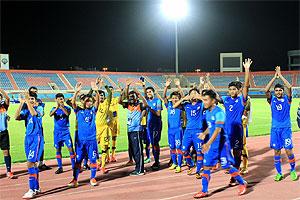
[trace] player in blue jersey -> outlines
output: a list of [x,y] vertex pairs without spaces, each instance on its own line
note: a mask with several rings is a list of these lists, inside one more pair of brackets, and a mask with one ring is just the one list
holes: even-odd
[[154,158],[155,163],[151,166],[152,170],[159,170],[160,168],[159,155],[160,157],[160,147],[159,143],[161,138],[162,125],[161,112],[163,108],[162,107],[162,103],[160,99],[154,96],[155,89],[152,87],[147,87],[146,90],[146,97],[148,105],[147,110],[147,131],[148,137],[152,146],[152,151]]
[[90,169],[91,173],[90,180],[90,184],[93,186],[99,185],[98,184],[95,178],[97,169],[97,162],[98,146],[96,138],[96,128],[95,119],[98,106],[99,98],[98,88],[96,86],[94,82],[93,86],[93,90],[96,91],[95,103],[92,95],[86,95],[82,108],[77,106],[76,98],[82,87],[82,83],[77,83],[75,89],[75,93],[72,100],[72,106],[76,115],[78,123],[78,133],[76,153],[76,160],[75,167],[73,171],[73,180],[67,185],[70,187],[78,187],[78,178],[80,170],[80,166],[83,159],[87,153],[90,163]]
[[[31,92],[25,94],[25,100],[21,99],[19,107],[16,112],[15,119],[18,120],[26,120],[27,124],[26,125],[26,130],[25,141],[24,143],[27,162],[28,171],[29,175],[29,188],[28,192],[24,194],[23,199],[29,199],[34,197],[41,192],[39,185],[39,169],[36,165],[42,152],[43,152],[44,142],[42,131],[42,127],[41,120],[42,116],[44,115],[42,106],[39,106],[37,102],[37,95]],[[25,102],[27,104],[26,109],[22,109]]]
[[198,138],[199,134],[203,131],[203,114],[204,108],[203,103],[201,99],[201,95],[199,94],[199,90],[195,88],[190,90],[188,95],[181,99],[173,105],[173,108],[177,108],[181,106],[185,110],[186,114],[187,122],[186,127],[183,138],[182,150],[187,163],[189,167],[188,174],[191,175],[193,171],[194,166],[195,166],[193,162],[189,153],[192,144],[196,150],[197,155],[196,174],[196,178],[201,178],[200,172],[203,165],[203,155],[201,150],[202,140]]
[[[182,123],[182,109],[181,107],[177,108],[173,108],[173,104],[174,105],[180,100],[182,96],[181,94],[183,93],[180,86],[180,82],[179,79],[175,79],[174,82],[178,89],[178,91],[173,91],[168,99],[167,95],[167,91],[170,86],[171,82],[171,79],[167,79],[164,90],[164,95],[163,93],[164,98],[163,100],[168,112],[168,141],[170,149],[172,164],[169,168],[170,170],[174,170],[175,168],[175,173],[180,173],[181,171],[183,153],[182,152],[182,140],[183,136]],[[159,96],[158,93],[157,96]]]
[[[39,162],[38,167],[40,171],[46,170],[50,170],[52,168],[48,166],[44,163],[44,148],[43,151],[39,159]],[[31,86],[28,90],[28,92],[36,93],[38,96],[38,91],[37,87],[33,86]],[[37,102],[40,107],[41,105],[44,110],[45,107],[45,103],[43,103],[41,99],[37,98]],[[44,136],[43,126],[42,128],[42,132],[43,136]],[[26,104],[25,103],[23,107],[26,108]],[[39,119],[42,121],[42,118]],[[25,122],[26,124],[26,121]]]
[[[274,178],[275,181],[280,181],[284,178],[282,174],[281,163],[281,149],[284,148],[288,157],[291,169],[290,172],[291,179],[294,181],[298,179],[298,176],[295,169],[295,157],[293,151],[292,133],[291,126],[290,109],[292,101],[292,87],[290,83],[285,79],[281,73],[280,67],[277,65],[275,75],[268,84],[265,89],[267,100],[270,105],[272,114],[272,124],[270,138],[270,148],[274,149],[274,165],[277,171],[277,174]],[[270,89],[274,82],[278,77],[283,81],[284,85],[277,83],[274,88],[274,94],[271,94]],[[284,92],[284,87],[287,87],[286,94]]]
[[225,116],[224,112],[220,107],[216,105],[217,102],[216,97],[216,93],[212,90],[206,90],[203,95],[203,102],[206,109],[206,120],[208,127],[204,132],[199,135],[199,138],[203,140],[208,134],[209,140],[202,145],[202,151],[204,154],[204,168],[202,176],[202,191],[194,195],[194,198],[202,198],[208,196],[208,187],[211,177],[210,175],[213,168],[220,160],[221,162],[221,167],[225,170],[239,183],[238,194],[241,195],[245,194],[247,185],[246,181],[239,175],[239,170],[232,166],[234,162],[231,153],[230,144],[228,140],[227,135],[224,131]]
[[[234,160],[235,158],[235,165],[234,163],[235,168],[240,169],[241,160],[242,156],[243,144],[243,129],[242,118],[247,100],[248,97],[249,85],[250,67],[252,63],[252,59],[246,59],[243,64],[245,71],[245,81],[242,93],[243,94],[239,96],[242,86],[241,82],[237,81],[230,82],[228,86],[228,90],[229,96],[225,96],[221,97],[220,102],[224,105],[226,117],[225,126],[224,126],[226,134],[228,134],[229,140],[231,144],[230,145],[233,150]],[[230,185],[236,184],[235,179],[231,178]]]
[[69,126],[70,128],[69,120],[69,116],[71,113],[71,108],[67,106],[64,105],[64,96],[62,93],[58,93],[57,95],[56,93],[56,100],[57,106],[52,108],[50,112],[50,117],[54,116],[54,146],[56,149],[56,156],[58,167],[57,171],[54,173],[59,174],[63,172],[62,162],[62,158],[61,149],[64,145],[65,144],[69,150],[72,167],[72,169],[74,169],[75,163],[75,154],[74,154],[72,138],[71,139],[70,133]]

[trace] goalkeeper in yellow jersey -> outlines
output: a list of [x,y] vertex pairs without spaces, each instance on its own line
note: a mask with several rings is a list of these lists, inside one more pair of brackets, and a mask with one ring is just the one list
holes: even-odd
[[243,175],[248,173],[248,156],[249,158],[248,150],[246,144],[246,139],[248,136],[248,125],[250,121],[251,123],[251,114],[250,110],[251,106],[250,97],[248,97],[242,118],[243,130],[244,134],[243,138],[243,142],[242,159],[242,164],[241,168],[240,173],[241,174]]
[[109,158],[109,151],[108,154],[107,160],[112,162],[116,162],[116,157],[115,153],[116,149],[116,141],[120,131],[120,127],[118,115],[118,110],[120,99],[122,98],[122,94],[118,97],[113,97],[114,93],[114,88],[111,86],[109,86],[109,88],[112,94],[112,97],[109,109],[109,122],[108,124],[111,131],[110,130],[111,135],[110,135],[112,140],[111,151],[111,158]]
[[98,144],[100,144],[101,156],[101,167],[100,164],[100,160],[99,158],[98,165],[100,169],[103,173],[108,173],[108,171],[105,167],[106,160],[109,147],[109,138],[111,134],[111,130],[108,124],[110,123],[109,116],[109,112],[112,96],[111,90],[110,90],[108,86],[104,86],[106,88],[108,95],[106,99],[105,93],[101,88],[104,84],[104,83],[103,79],[98,79],[97,84],[98,87],[100,88],[99,93],[99,104],[96,116],[96,124],[97,136],[96,134]]

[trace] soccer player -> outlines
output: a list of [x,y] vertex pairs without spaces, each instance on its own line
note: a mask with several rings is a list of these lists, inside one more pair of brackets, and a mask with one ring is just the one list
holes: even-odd
[[[98,163],[98,167],[104,174],[108,173],[108,171],[105,167],[106,162],[107,158],[108,155],[107,155],[109,147],[109,138],[111,134],[111,130],[109,126],[108,125],[110,122],[109,116],[109,112],[112,96],[111,90],[110,90],[108,86],[105,86],[106,89],[108,94],[107,98],[105,97],[105,93],[102,89],[98,91],[99,105],[97,111],[96,120],[97,140],[98,144],[100,144],[100,148],[102,152],[101,155],[101,167],[99,167],[100,165],[100,157]],[[99,79],[98,82],[98,87],[101,88],[104,84],[104,83],[103,79]]]
[[72,139],[70,135],[69,124],[69,116],[71,113],[71,108],[67,106],[64,105],[64,96],[62,93],[58,93],[57,95],[56,93],[56,100],[57,106],[52,108],[50,112],[50,117],[54,116],[54,146],[56,149],[56,156],[58,167],[57,171],[54,173],[59,174],[63,172],[62,162],[62,158],[61,149],[65,143],[69,151],[72,167],[73,170],[75,166],[75,152],[74,154]]
[[[110,132],[111,134],[112,145],[111,150],[111,158],[109,158],[109,152],[107,158],[112,162],[116,162],[116,153],[115,155],[116,150],[116,146],[117,136],[118,136],[120,131],[120,127],[118,113],[118,108],[120,100],[122,98],[121,94],[119,97],[113,97],[114,93],[114,88],[111,86],[109,86],[110,92],[111,90],[112,96],[111,103],[109,109],[109,117],[110,121],[109,122],[109,126],[111,130]],[[110,148],[110,147],[111,146],[107,147]],[[109,151],[109,149],[107,150]]]
[[[134,91],[130,91],[128,95],[128,102],[124,102],[123,105],[124,108],[128,109],[127,119],[127,127],[129,139],[129,145],[132,149],[132,155],[134,159],[136,165],[134,171],[130,173],[130,176],[137,176],[144,175],[144,165],[142,135],[142,127],[141,122],[142,118],[145,113],[145,109],[148,105],[146,100],[140,93],[137,89],[134,89]],[[141,103],[139,99],[141,99]]]
[[7,177],[11,179],[15,177],[14,176],[11,170],[11,163],[10,146],[9,136],[8,129],[8,122],[10,118],[9,118],[8,114],[7,114],[10,102],[10,98],[6,92],[1,88],[0,89],[0,147],[3,152],[4,158],[5,163],[7,172]]
[[[285,79],[281,73],[280,67],[277,65],[275,75],[267,85],[265,89],[267,100],[270,105],[272,114],[272,124],[270,138],[270,148],[274,149],[274,165],[277,171],[277,174],[274,178],[275,181],[280,181],[284,178],[282,174],[281,163],[281,149],[284,148],[288,157],[289,162],[291,167],[290,174],[292,180],[295,181],[297,180],[298,176],[295,169],[295,157],[293,152],[292,133],[291,128],[290,109],[292,101],[292,87],[290,83]],[[276,84],[274,88],[274,95],[270,93],[270,89],[276,78],[280,78],[283,81],[284,85]],[[284,92],[284,86],[287,87],[286,94]]]
[[[15,119],[18,120],[26,120],[27,123],[26,126],[25,145],[24,143],[27,162],[28,171],[29,177],[29,188],[28,192],[24,194],[23,199],[29,199],[34,197],[41,192],[39,185],[39,170],[36,164],[40,157],[44,147],[44,141],[42,131],[41,117],[44,115],[42,106],[39,105],[37,101],[37,94],[32,92],[26,92],[25,96],[25,100],[21,99],[19,107],[16,112]],[[27,103],[26,109],[21,109],[26,101],[26,105]]]
[[161,138],[162,122],[161,115],[162,107],[162,103],[160,99],[154,96],[155,90],[153,87],[147,87],[146,89],[147,101],[148,105],[147,110],[147,129],[148,137],[150,138],[150,142],[152,146],[152,151],[154,158],[154,164],[151,166],[152,170],[156,171],[160,169],[160,164],[159,160],[160,152],[160,147],[159,143]]
[[231,153],[230,146],[227,135],[224,131],[224,127],[225,117],[224,111],[217,105],[216,94],[213,90],[206,90],[203,95],[203,102],[206,109],[206,121],[209,127],[202,133],[198,136],[203,140],[209,134],[209,140],[202,145],[202,151],[204,154],[204,168],[202,176],[202,191],[194,195],[194,198],[202,198],[208,196],[208,185],[211,180],[211,176],[210,176],[212,168],[217,164],[220,159],[221,163],[221,167],[227,171],[239,184],[238,194],[241,195],[245,194],[247,185],[246,181],[240,176],[238,170],[232,166],[233,160]]
[[98,184],[95,178],[97,169],[97,160],[98,146],[96,138],[96,126],[95,122],[96,114],[98,106],[99,95],[97,91],[98,91],[95,85],[93,85],[93,89],[97,92],[96,93],[95,103],[92,95],[86,95],[83,104],[83,108],[77,106],[76,98],[82,87],[82,83],[77,83],[75,87],[75,92],[72,101],[73,108],[77,118],[78,122],[78,133],[76,155],[76,160],[75,167],[73,171],[73,179],[68,185],[68,187],[78,187],[78,178],[80,170],[81,163],[87,153],[90,163],[90,172],[91,170],[90,182],[91,186],[96,186]]
[[[245,71],[245,81],[242,93],[240,96],[240,90],[242,86],[241,82],[237,81],[230,82],[228,86],[228,90],[229,96],[225,96],[221,97],[220,102],[224,105],[225,109],[226,119],[224,129],[225,127],[225,131],[229,138],[231,148],[233,149],[233,153],[235,161],[234,167],[238,169],[240,168],[243,146],[243,135],[244,135],[243,131],[242,118],[247,100],[248,96],[249,86],[250,67],[252,63],[252,59],[245,59],[245,63],[244,61],[243,64]],[[236,183],[235,179],[231,178],[229,185],[235,185]]]
[[203,155],[201,150],[201,146],[203,141],[198,137],[201,132],[203,132],[203,116],[204,108],[198,88],[192,88],[189,92],[189,94],[175,103],[172,108],[176,108],[182,106],[186,113],[187,121],[186,128],[184,133],[183,138],[182,150],[188,166],[189,166],[188,175],[191,175],[195,166],[191,158],[190,153],[190,149],[193,144],[197,154],[196,173],[196,178],[200,180],[201,176],[200,172],[203,165]]
[[[173,108],[173,105],[181,99],[181,95],[182,91],[175,91],[170,94],[170,100],[171,98],[171,102],[167,96],[167,91],[170,86],[171,82],[171,79],[167,79],[164,90],[164,98],[163,100],[168,112],[168,140],[172,162],[172,164],[169,168],[170,170],[174,170],[175,168],[175,173],[180,173],[181,171],[183,153],[182,152],[182,140],[183,136],[182,123],[182,109],[180,108]],[[180,87],[180,83],[178,79],[175,80],[176,85]]]
[[[44,163],[44,148],[43,151],[39,159],[39,163],[38,167],[40,171],[46,170],[50,170],[52,168],[48,166]],[[32,86],[27,90],[30,92],[36,93],[38,96],[38,91],[37,87],[33,86]],[[42,101],[41,99],[37,98],[37,103],[44,109],[45,105]],[[23,108],[26,108],[26,104],[24,104]],[[43,128],[42,126],[42,133],[44,136]],[[43,115],[40,119],[42,123],[42,119]],[[25,123],[26,125],[26,121],[25,119]],[[43,111],[44,114],[44,110]]]

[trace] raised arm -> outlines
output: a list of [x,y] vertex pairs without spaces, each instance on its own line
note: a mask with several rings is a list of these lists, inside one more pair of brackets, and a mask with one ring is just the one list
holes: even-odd
[[122,104],[124,99],[126,89],[125,91],[125,89],[121,89],[121,92],[118,100],[118,104]]
[[17,121],[21,120],[20,114],[23,106],[24,106],[25,101],[26,100],[20,97],[19,99],[20,103],[18,109],[16,111],[15,116],[15,120],[19,120]]
[[277,69],[274,76],[267,85],[264,90],[268,100],[269,99],[271,98],[271,94],[270,89],[276,79],[278,75]]
[[135,93],[138,95],[139,99],[141,99],[143,103],[144,107],[148,107],[148,104],[146,98],[139,92],[137,88],[134,88]]
[[0,93],[2,93],[5,99],[5,102],[8,107],[10,103],[10,98],[7,93],[6,93],[4,89],[0,88]]
[[177,78],[173,80],[175,81],[174,82],[177,88],[179,93],[180,93],[181,97],[185,96],[184,95],[184,93],[182,89],[180,84],[180,80]]
[[171,79],[167,79],[165,85],[163,93],[163,101],[166,105],[168,102],[167,91],[171,84],[172,80]]
[[77,108],[76,100],[77,96],[81,90],[82,88],[82,83],[80,82],[78,82],[75,87],[75,92],[72,99],[72,108],[75,109]]
[[285,79],[281,73],[281,71],[280,66],[277,66],[276,69],[278,76],[283,82],[285,86],[287,89],[287,95],[290,99],[292,95],[292,85]]
[[186,101],[191,99],[191,96],[190,95],[186,95],[186,96],[182,98],[177,102],[173,105],[173,108],[175,108],[179,107],[182,103],[184,101]]
[[245,71],[245,78],[243,90],[243,95],[244,99],[247,99],[250,85],[250,67],[252,63],[252,60],[248,58],[249,59],[245,59],[245,63],[244,61],[243,64]]
[[37,116],[38,114],[31,103],[30,104],[29,98],[29,94],[27,91],[25,95],[25,100],[29,111],[32,116]]
[[60,106],[58,102],[57,101],[57,106],[52,110],[50,112],[49,116],[52,117],[59,108]]

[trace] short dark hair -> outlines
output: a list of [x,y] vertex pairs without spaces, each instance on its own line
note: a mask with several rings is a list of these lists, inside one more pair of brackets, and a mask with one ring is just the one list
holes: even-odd
[[207,90],[206,92],[205,90],[204,96],[208,96],[212,99],[216,99],[217,94],[216,96],[216,94],[217,93],[212,90]]
[[33,92],[29,92],[29,97],[34,97],[35,99],[36,101],[37,99],[37,94]]
[[85,94],[81,94],[79,97],[80,100],[84,100],[86,95]]
[[112,86],[108,86],[109,89],[114,89],[114,87]]
[[102,94],[105,98],[105,92],[102,90],[98,90],[99,95],[101,95]]
[[146,91],[150,89],[151,90],[154,92],[155,92],[155,89],[151,86],[150,86],[146,88]]
[[284,90],[284,86],[282,84],[278,83],[274,86],[274,90],[277,88],[279,88],[283,90]]
[[232,87],[236,87],[238,90],[242,88],[242,83],[239,81],[233,81],[228,84],[228,88],[234,86]]
[[33,86],[32,86],[28,89],[29,93],[32,89],[37,90],[38,90],[37,87]]
[[3,98],[2,92],[1,94],[0,92],[0,97]]
[[192,91],[195,91],[199,94],[200,93],[198,89],[197,88],[194,88],[190,89],[188,94],[190,95]]
[[181,94],[177,91],[175,91],[171,93],[170,96],[170,97],[174,96],[178,96],[179,99],[181,99]]
[[55,97],[57,99],[58,98],[62,98],[60,97],[64,98],[64,95],[61,93],[57,93]]
[[208,90],[209,89],[204,89],[201,91],[201,95],[204,96],[205,94]]

